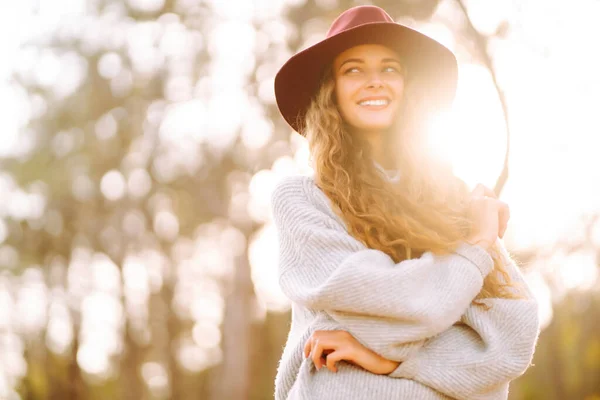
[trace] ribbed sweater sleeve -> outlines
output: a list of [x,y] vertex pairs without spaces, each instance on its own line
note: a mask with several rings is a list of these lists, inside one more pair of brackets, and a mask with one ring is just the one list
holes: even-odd
[[524,299],[489,298],[482,301],[491,308],[487,310],[480,306],[471,304],[458,323],[440,334],[426,341],[423,346],[388,376],[392,377],[412,379],[457,399],[482,400],[507,399],[509,382],[522,375],[531,363],[540,329],[537,302],[518,268],[509,257],[502,243],[496,241],[505,259],[504,264],[513,281],[521,285]]
[[272,211],[279,238],[280,252],[279,267],[279,282],[282,290],[290,300],[310,309],[328,311],[339,323],[343,324],[364,344],[386,357],[398,355],[405,359],[406,354],[394,354],[394,345],[420,341],[443,332],[460,319],[482,287],[483,280],[493,267],[491,256],[482,248],[464,243],[453,253],[441,256],[427,252],[419,258],[396,263],[383,252],[368,248],[351,236],[341,224],[314,204],[315,185],[308,177],[295,176],[283,179],[275,188],[272,198]]

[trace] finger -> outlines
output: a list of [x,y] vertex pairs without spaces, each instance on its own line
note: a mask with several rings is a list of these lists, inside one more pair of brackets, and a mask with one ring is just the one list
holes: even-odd
[[499,237],[502,239],[507,228],[508,222],[510,218],[510,210],[508,204],[504,203],[505,202],[500,202],[499,213]]
[[307,358],[310,354],[312,346],[312,335],[306,342],[304,348],[304,357]]
[[335,363],[344,359],[343,352],[339,350],[337,350],[327,355],[326,362],[327,369],[333,372],[338,372]]
[[314,364],[318,371],[322,366],[322,361],[321,359],[323,351],[322,345],[320,344],[318,339],[313,340],[312,349],[312,353],[311,357]]
[[491,189],[484,185],[480,183],[475,186],[475,187],[472,192],[473,197],[474,196],[485,196],[497,199],[497,196],[495,192]]
[[484,189],[484,195],[496,199],[498,198],[497,194],[490,188],[489,188],[486,186],[482,185]]
[[471,193],[473,197],[481,197],[485,195],[485,187],[481,184],[477,184]]

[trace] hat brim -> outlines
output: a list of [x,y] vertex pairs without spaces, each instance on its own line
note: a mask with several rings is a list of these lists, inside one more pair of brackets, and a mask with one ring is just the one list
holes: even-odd
[[360,25],[323,40],[292,56],[280,69],[275,77],[274,88],[278,108],[287,123],[296,131],[303,134],[305,113],[318,87],[325,66],[330,64],[339,53],[359,44],[381,44],[393,49],[400,55],[408,70],[411,82],[417,85],[429,109],[447,108],[452,102],[455,95],[458,73],[457,61],[453,53],[443,45],[422,33],[400,24],[387,22],[377,22]]

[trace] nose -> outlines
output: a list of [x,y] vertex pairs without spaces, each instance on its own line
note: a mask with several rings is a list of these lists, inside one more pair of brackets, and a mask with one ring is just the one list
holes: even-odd
[[367,83],[367,87],[370,88],[379,88],[383,86],[384,82],[381,78],[380,74],[378,72],[374,72],[369,75],[369,77]]

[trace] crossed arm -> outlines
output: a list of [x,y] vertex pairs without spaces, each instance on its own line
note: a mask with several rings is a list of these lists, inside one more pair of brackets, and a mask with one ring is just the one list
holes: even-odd
[[[323,311],[322,315],[350,333],[366,347],[388,359],[402,363],[389,377],[413,379],[457,398],[494,398],[492,394],[505,390],[504,384],[522,373],[529,366],[538,330],[536,305],[532,296],[524,300],[486,299],[493,309],[486,311],[470,303],[481,289],[484,277],[490,272],[493,263],[488,253],[478,246],[463,244],[453,254],[438,256],[428,253],[417,259],[395,263],[385,253],[367,248],[348,234],[340,224],[311,204],[305,193],[292,183],[276,189],[273,199],[273,213],[280,240],[280,285],[284,293],[293,301],[310,309]],[[523,280],[516,266],[509,265],[513,279]],[[469,383],[457,389],[456,380]]]
[[[508,383],[524,373],[531,363],[539,332],[539,323],[537,303],[517,266],[510,260],[502,244],[497,241],[506,261],[505,266],[513,281],[519,283],[525,292],[523,299],[488,298],[482,301],[491,308],[487,310],[480,306],[471,303],[456,325],[425,341],[422,348],[390,374],[391,377],[413,379],[458,399],[503,399],[507,397]],[[463,382],[460,386],[452,383]]]

